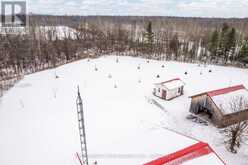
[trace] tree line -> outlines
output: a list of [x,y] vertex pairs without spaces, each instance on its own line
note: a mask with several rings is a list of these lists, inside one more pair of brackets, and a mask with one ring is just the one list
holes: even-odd
[[248,51],[247,46],[247,42],[248,36],[245,37],[238,40],[238,35],[235,28],[229,26],[228,24],[224,23],[222,29],[219,30],[217,29],[212,32],[210,40],[208,46],[208,50],[210,51],[211,59],[216,59],[220,58],[223,59],[225,64],[229,61],[239,61],[245,63],[247,63]]
[[[247,20],[237,19],[239,20],[224,20],[219,21],[215,19],[184,18],[143,17],[75,17],[69,17],[63,16],[59,17],[47,16],[32,16],[30,20],[30,25],[27,32],[22,32],[9,33],[2,31],[0,34],[0,76],[2,79],[11,75],[32,73],[37,71],[55,67],[79,59],[91,57],[96,57],[107,54],[136,56],[161,60],[174,60],[188,62],[198,62],[222,64],[242,65],[248,63],[248,43]],[[63,25],[65,27],[59,30],[56,28]]]

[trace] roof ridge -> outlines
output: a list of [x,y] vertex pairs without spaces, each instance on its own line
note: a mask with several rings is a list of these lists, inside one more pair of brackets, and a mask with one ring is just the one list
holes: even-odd
[[187,161],[195,159],[212,153],[224,164],[226,163],[216,154],[216,153],[211,147],[208,143],[205,143],[200,141],[200,142],[194,144],[190,146],[175,152],[159,158],[157,159],[144,164],[145,165],[155,165],[170,164],[174,164],[183,163]]
[[245,85],[240,84],[242,85],[239,85],[228,87],[215,90],[206,92],[208,96],[212,97],[215,96],[224,94],[232,92],[243,89],[247,89],[243,86]]
[[207,95],[211,97],[219,95],[228,93],[242,89],[246,89],[246,87],[242,84],[238,85],[237,85],[229,87],[219,89],[215,90],[208,91],[199,93],[200,94],[196,94],[188,97],[190,97],[190,98],[202,95]]
[[157,84],[163,84],[168,83],[174,81],[183,81],[179,78],[173,78],[175,79],[171,79]]

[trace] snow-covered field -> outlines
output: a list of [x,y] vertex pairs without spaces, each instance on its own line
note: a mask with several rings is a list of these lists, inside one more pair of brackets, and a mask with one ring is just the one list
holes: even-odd
[[[77,85],[79,85],[84,104],[86,123],[86,133],[90,164],[97,160],[99,165],[132,165],[145,163],[161,156],[171,153],[195,143],[193,140],[177,135],[163,128],[170,128],[209,143],[229,165],[245,165],[248,161],[248,148],[244,144],[238,154],[234,155],[227,152],[224,147],[222,136],[217,129],[211,125],[207,126],[198,125],[186,119],[189,112],[190,101],[189,96],[206,90],[216,89],[232,85],[243,84],[248,88],[248,70],[234,68],[230,67],[210,66],[205,67],[192,64],[158,61],[150,61],[148,64],[146,59],[127,57],[119,57],[119,63],[116,63],[116,56],[108,56],[88,61],[84,60],[65,65],[56,69],[44,71],[27,76],[0,99],[0,165],[80,165],[75,156],[75,152],[80,152],[80,147],[78,125],[76,109]],[[186,83],[185,95],[170,101],[164,101],[152,95],[153,84],[162,81],[179,77]],[[148,101],[153,98],[164,107],[163,111]],[[204,161],[200,164],[211,164],[210,162]],[[55,71],[59,78],[55,79]],[[95,65],[99,71],[94,71]],[[136,69],[140,64],[141,70]],[[156,78],[159,73],[160,78]],[[160,67],[164,64],[165,68]],[[210,68],[213,72],[209,73]],[[188,74],[184,75],[186,70]]]

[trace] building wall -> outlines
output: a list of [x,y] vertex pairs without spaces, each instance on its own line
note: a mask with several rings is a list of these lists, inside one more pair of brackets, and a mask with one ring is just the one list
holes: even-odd
[[213,124],[220,128],[226,127],[242,121],[247,120],[248,120],[248,110],[240,112],[224,115],[222,113],[215,104],[212,100],[211,98],[206,95],[201,95],[199,96],[193,97],[191,101],[190,112],[194,113],[195,114],[199,114],[199,107],[202,106],[207,108],[212,111],[212,116],[211,120]]
[[204,105],[204,103],[206,99],[207,96],[205,95],[199,95],[201,96],[192,97],[191,102],[190,108],[190,112],[194,113],[195,114],[199,114],[199,107],[200,105]]
[[248,120],[248,110],[246,110],[244,111],[235,113],[223,116],[223,119],[219,126],[220,128],[229,126],[243,121]]
[[[166,99],[169,100],[182,95],[180,94],[182,93],[178,93],[179,88],[174,88],[176,89],[167,90],[167,95]],[[180,86],[180,88],[181,88],[181,87]]]
[[165,90],[166,92],[166,100],[169,100],[182,95],[180,94],[182,93],[178,93],[179,88],[171,89],[171,90],[163,88],[162,86],[156,86],[153,90],[154,95],[159,97],[162,98],[162,93],[163,95],[162,91]]
[[213,123],[214,124],[218,127],[220,127],[220,125],[222,125],[223,118],[223,114],[222,113],[212,100],[209,96],[207,96],[207,100],[208,106],[212,111],[212,115],[213,114],[211,119]]
[[190,111],[190,112],[195,114],[199,114],[200,107],[203,107],[209,110],[212,115],[211,120],[216,126],[218,126],[222,124],[221,121],[222,123],[223,116],[221,112],[214,103],[212,100],[210,100],[212,99],[205,94],[204,95],[200,95],[192,98],[191,102]]
[[[153,93],[154,95],[159,97],[162,98],[162,90],[163,90],[160,86],[156,86],[153,90]],[[160,89],[160,90],[159,91],[159,89]]]

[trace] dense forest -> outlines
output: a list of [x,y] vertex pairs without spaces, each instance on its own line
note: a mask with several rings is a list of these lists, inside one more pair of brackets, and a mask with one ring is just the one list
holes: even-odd
[[[14,76],[31,73],[53,67],[84,58],[94,58],[102,55],[109,54],[136,56],[161,60],[173,60],[187,62],[191,62],[210,63],[224,65],[233,65],[243,67],[248,63],[248,19],[198,18],[162,17],[108,16],[59,16],[37,15],[30,15],[29,27],[14,32],[9,29],[1,28],[0,39],[0,80],[8,79]],[[57,26],[69,27],[62,30],[57,30]],[[42,30],[45,26],[47,30]]]

